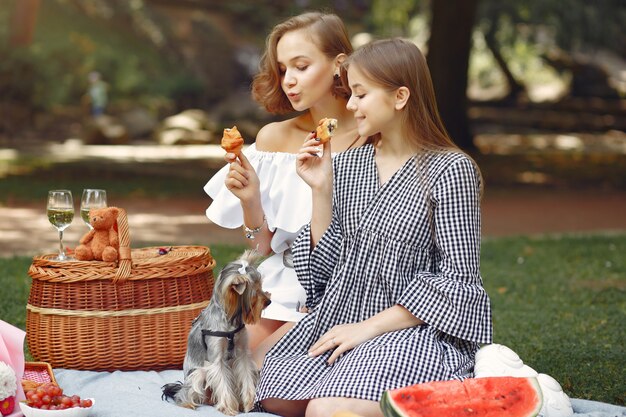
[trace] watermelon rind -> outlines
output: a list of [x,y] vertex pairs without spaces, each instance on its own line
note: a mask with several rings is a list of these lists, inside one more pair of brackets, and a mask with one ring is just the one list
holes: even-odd
[[[395,401],[392,392],[403,391],[407,391],[407,398],[411,397],[410,391],[419,387],[420,389],[430,385],[432,390],[440,392],[445,390],[445,387],[449,384],[460,384],[459,380],[451,381],[439,381],[415,385],[394,390],[385,391],[382,396],[380,403],[380,407],[385,417],[408,417],[421,416],[422,414],[413,407],[404,407]],[[543,404],[543,399],[542,390],[537,378],[533,377],[486,377],[480,379],[484,381],[489,380],[496,384],[499,382],[504,382],[504,379],[519,379],[529,383],[537,396],[537,400],[533,408],[524,410],[514,413],[510,409],[504,410],[489,408],[481,409],[472,409],[470,414],[477,417],[488,415],[500,415],[508,417],[534,417],[538,416]],[[442,417],[448,415],[459,415],[461,414],[452,414],[452,409],[448,410],[438,402],[431,405],[425,403],[423,408],[426,415],[431,415],[435,412]],[[473,383],[471,379],[466,379],[464,383]],[[453,398],[451,393],[448,398]],[[504,392],[499,395],[505,395]],[[465,390],[469,390],[466,386]],[[450,414],[445,412],[450,411]]]
[[385,417],[403,417],[403,415],[399,408],[395,404],[388,391],[384,391],[380,404],[380,407]]

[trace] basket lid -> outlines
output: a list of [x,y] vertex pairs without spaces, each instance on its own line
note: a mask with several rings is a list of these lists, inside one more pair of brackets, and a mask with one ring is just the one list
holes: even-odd
[[82,261],[74,260],[58,261],[54,260],[55,254],[47,254],[34,257],[28,272],[31,278],[57,282],[74,282],[88,280],[111,279],[115,281],[135,280],[203,273],[214,268],[215,262],[208,247],[202,246],[172,246],[170,250],[163,254],[160,247],[149,247],[131,250],[131,260],[129,273],[127,277],[119,276],[119,262],[89,261]]

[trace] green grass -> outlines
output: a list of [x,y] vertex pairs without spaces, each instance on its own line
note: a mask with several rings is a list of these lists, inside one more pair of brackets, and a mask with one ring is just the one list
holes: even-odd
[[626,331],[626,263],[623,258],[626,251],[626,235],[605,236],[499,239],[486,241],[483,246],[482,271],[486,287],[491,297],[494,313],[494,341],[512,347],[527,364],[540,372],[549,374],[559,381],[567,393],[575,397],[624,404],[626,399],[626,350],[624,346]]
[[[624,371],[626,364],[625,340],[626,306],[626,263],[623,256],[626,251],[626,234],[613,235],[573,236],[530,238],[524,237],[489,239],[482,244],[482,275],[493,304],[494,342],[506,345],[516,351],[527,364],[540,372],[550,374],[559,381],[569,396],[624,405],[626,381]],[[0,259],[0,287],[7,290],[0,291],[0,318],[25,329],[25,306],[28,296],[29,278],[26,273],[31,259],[24,257]],[[211,246],[213,255],[218,262],[216,273],[227,262],[241,253],[242,247],[223,245]]]
[[[151,198],[155,199],[182,198],[207,198],[203,188],[213,172],[197,163],[192,167],[199,173],[185,177],[181,173],[192,164],[183,162],[162,162],[153,165],[142,163],[142,173],[130,164],[110,164],[104,168],[101,162],[96,163],[87,161],[62,163],[52,163],[42,158],[21,159],[8,162],[0,161],[0,203],[44,202],[49,189],[68,189],[73,191],[75,199],[79,199],[83,188],[99,188],[106,189],[109,197],[114,196],[118,198]],[[173,175],[163,174],[169,170]],[[154,174],[149,172],[154,167]],[[3,168],[7,174],[2,175]]]

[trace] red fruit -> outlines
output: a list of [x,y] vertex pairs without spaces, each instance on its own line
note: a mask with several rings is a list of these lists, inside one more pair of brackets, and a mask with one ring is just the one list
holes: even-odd
[[81,407],[89,408],[90,407],[94,404],[93,403],[91,399],[85,399],[81,401]]

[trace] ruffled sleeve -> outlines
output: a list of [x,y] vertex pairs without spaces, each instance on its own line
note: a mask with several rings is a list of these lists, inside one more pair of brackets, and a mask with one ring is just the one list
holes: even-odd
[[333,274],[334,269],[337,263],[341,247],[342,233],[336,216],[333,216],[330,226],[323,234],[315,248],[311,252],[310,245],[311,240],[310,229],[310,223],[305,226],[293,245],[294,267],[299,280],[307,295],[305,306],[310,309],[314,308],[321,300],[324,294],[327,283]]
[[458,338],[479,343],[492,343],[492,324],[489,298],[483,287],[479,270],[480,248],[480,215],[479,176],[473,164],[465,157],[452,163],[439,178],[432,189],[433,213],[435,248],[434,258],[437,265],[434,272],[419,272],[403,293],[398,302],[429,325],[443,332]]
[[[273,239],[273,248],[275,252],[284,250],[289,245],[281,245],[281,242],[288,241],[290,236],[298,233],[303,226],[311,220],[311,194],[310,187],[296,174],[296,154],[258,151],[254,144],[243,150],[257,174],[260,181],[261,202],[269,229],[276,232],[278,239]],[[229,168],[227,164],[215,174],[204,187],[205,192],[211,197],[213,201],[206,211],[207,217],[216,224],[225,228],[237,228],[243,226],[243,213],[239,199],[226,188],[224,182]],[[279,240],[278,246],[274,247],[274,240]],[[285,237],[281,238],[284,232]]]

